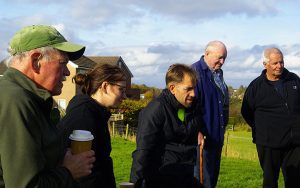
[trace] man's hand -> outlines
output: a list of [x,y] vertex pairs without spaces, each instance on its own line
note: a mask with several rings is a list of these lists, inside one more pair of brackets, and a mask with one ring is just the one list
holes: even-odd
[[74,179],[77,179],[88,175],[91,174],[92,170],[91,170],[95,161],[95,154],[93,150],[74,155],[72,155],[70,150],[68,148],[68,150],[65,155],[63,162],[63,166],[67,168],[71,173]]
[[202,133],[200,131],[198,134],[198,146],[199,144],[202,148],[204,145],[204,143],[205,139]]

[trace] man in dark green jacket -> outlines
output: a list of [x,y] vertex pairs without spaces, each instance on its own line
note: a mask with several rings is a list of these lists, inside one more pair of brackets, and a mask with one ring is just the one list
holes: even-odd
[[23,28],[14,35],[10,42],[9,51],[11,55],[7,60],[9,68],[0,79],[0,86],[1,90],[0,95],[0,187],[10,188],[41,187],[73,187],[77,185],[75,179],[91,174],[92,165],[95,159],[93,150],[77,155],[72,155],[68,150],[65,154],[60,143],[61,139],[58,137],[52,112],[52,105],[53,101],[52,96],[61,94],[62,82],[70,73],[66,65],[68,61],[78,59],[84,53],[85,47],[68,42],[55,28],[48,26],[38,25]]

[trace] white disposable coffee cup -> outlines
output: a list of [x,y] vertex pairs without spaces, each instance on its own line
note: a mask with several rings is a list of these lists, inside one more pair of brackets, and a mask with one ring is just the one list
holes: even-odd
[[72,154],[76,154],[91,150],[92,141],[94,138],[90,131],[82,130],[73,130],[72,134],[68,137],[71,139],[71,150]]
[[122,182],[118,185],[120,185],[119,188],[134,188],[134,183],[128,182]]

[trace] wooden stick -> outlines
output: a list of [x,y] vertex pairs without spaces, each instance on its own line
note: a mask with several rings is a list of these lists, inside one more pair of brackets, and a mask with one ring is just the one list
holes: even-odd
[[203,144],[201,144],[200,146],[199,144],[200,156],[200,183],[202,187],[203,184]]

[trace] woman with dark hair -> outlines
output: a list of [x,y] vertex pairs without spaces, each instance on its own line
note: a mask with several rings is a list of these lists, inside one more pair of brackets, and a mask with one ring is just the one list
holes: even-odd
[[86,74],[78,74],[72,78],[74,82],[80,86],[83,94],[80,94],[73,97],[68,106],[66,111],[66,115],[58,125],[64,140],[65,146],[67,149],[70,145],[69,136],[73,130],[85,130],[89,131],[93,134],[94,138],[92,145],[92,149],[95,153],[96,160],[92,169],[92,174],[79,180],[81,187],[88,187],[115,188],[115,178],[113,172],[113,164],[110,156],[111,148],[110,136],[107,123],[111,114],[108,109],[118,107],[124,98],[126,98],[126,77],[123,71],[119,67],[105,64],[98,65],[92,70]]

